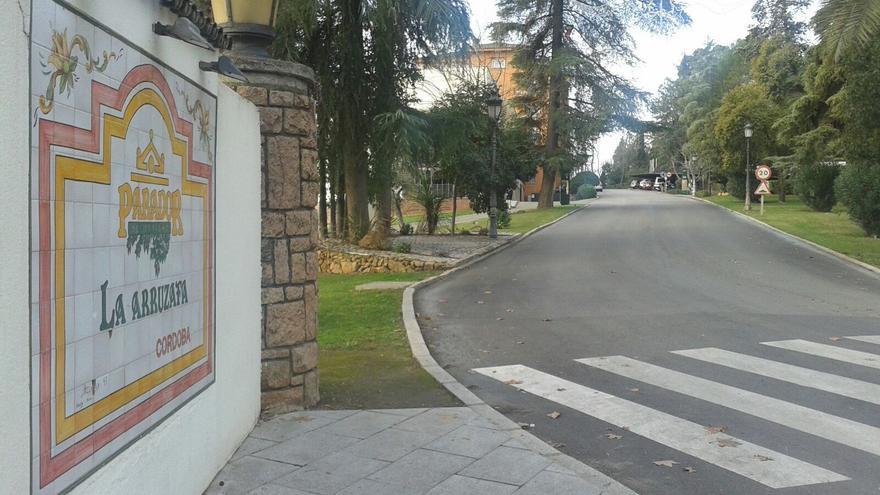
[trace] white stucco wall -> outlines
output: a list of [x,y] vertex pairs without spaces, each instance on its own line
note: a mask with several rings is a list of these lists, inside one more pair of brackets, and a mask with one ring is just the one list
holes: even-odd
[[[19,4],[14,0],[0,0],[0,10],[6,14],[0,17],[0,132],[0,225],[0,378],[3,384],[0,388],[0,435],[3,447],[0,451],[0,493],[25,494],[29,493],[30,465],[28,459],[30,437],[29,386],[29,252],[29,158],[28,41],[23,31],[23,21],[29,25],[29,19],[23,19],[19,11]],[[28,0],[21,0],[22,9],[27,14],[30,9]]]
[[[260,145],[259,122],[257,108],[217,82],[215,75],[198,70],[198,61],[216,59],[216,53],[152,34],[153,21],[173,22],[173,17],[154,0],[76,0],[69,2],[218,96],[216,179],[216,382],[72,490],[74,495],[127,494],[200,494],[254,425],[260,408]],[[29,219],[29,119],[28,56],[29,0],[0,0],[0,43],[0,205],[0,374],[0,439],[0,494],[26,494],[30,492],[30,440]]]

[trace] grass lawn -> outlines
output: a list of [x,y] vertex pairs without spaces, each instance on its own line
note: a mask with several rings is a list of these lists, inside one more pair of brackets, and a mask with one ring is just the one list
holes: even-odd
[[729,209],[745,213],[777,228],[880,268],[880,240],[867,237],[862,229],[852,222],[844,208],[839,205],[827,213],[813,211],[795,196],[790,195],[785,204],[779,203],[776,196],[769,196],[765,201],[765,216],[760,216],[760,204],[753,204],[751,213],[743,211],[742,201],[730,196],[715,196],[707,199]]
[[[545,224],[565,215],[572,211],[582,207],[577,205],[569,205],[565,206],[558,206],[550,209],[530,210],[511,214],[510,226],[499,231],[513,233],[525,233],[535,228]],[[482,220],[474,222],[461,224],[460,230],[469,230],[476,226],[483,227],[487,227],[488,220]]]
[[319,365],[321,396],[321,406],[332,409],[393,408],[441,406],[456,406],[460,403],[429,375],[412,356],[403,326],[401,314],[402,290],[374,291],[354,291],[355,286],[373,281],[419,281],[434,274],[423,272],[403,274],[357,274],[347,275],[319,274]]
[[[404,215],[404,222],[410,224],[414,224],[414,226],[425,219],[424,214],[420,214],[416,215]],[[472,209],[466,208],[457,211],[456,216],[459,217],[466,215],[469,215],[474,213]],[[452,211],[448,212],[442,212],[440,215],[440,221],[452,219]]]

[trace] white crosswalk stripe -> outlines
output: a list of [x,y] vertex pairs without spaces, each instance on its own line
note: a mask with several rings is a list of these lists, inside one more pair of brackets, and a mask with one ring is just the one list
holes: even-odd
[[791,340],[769,342],[762,342],[763,345],[804,353],[839,361],[862,366],[880,369],[880,355],[833,346],[799,339]]
[[[633,402],[598,391],[521,365],[476,369],[474,371],[619,427],[628,428],[631,432],[746,477],[772,488],[783,488],[848,480],[849,478],[825,469],[722,433],[712,433],[703,426]],[[733,445],[738,448],[725,448]]]
[[880,405],[880,385],[822,372],[788,364],[715,348],[704,348],[678,351],[671,351],[675,354],[752,373],[771,378],[871,403]]
[[853,340],[880,345],[880,335],[867,335],[865,336],[853,336],[845,337],[848,339]]
[[835,442],[876,455],[880,455],[880,428],[867,425],[788,402],[708,380],[622,356],[607,357],[576,360],[590,366],[722,406],[748,414]]

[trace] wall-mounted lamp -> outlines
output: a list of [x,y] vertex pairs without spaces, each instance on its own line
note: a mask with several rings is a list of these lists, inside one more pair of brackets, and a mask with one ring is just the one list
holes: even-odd
[[220,56],[216,62],[199,62],[199,67],[202,71],[215,72],[227,77],[246,83],[249,82],[248,78],[236,67],[232,60],[225,56]]
[[202,35],[199,28],[192,21],[185,17],[178,16],[173,25],[167,25],[156,22],[153,26],[153,32],[161,36],[169,36],[205,49],[212,50],[215,48]]
[[[223,44],[224,40],[222,31],[218,25],[212,21],[209,15],[202,11],[193,4],[192,0],[160,0],[160,5],[167,8],[176,15],[189,21],[193,25],[186,28],[187,32],[191,32],[193,26],[203,40],[217,48],[224,48]],[[154,29],[157,34],[175,36],[174,34],[166,33],[166,31],[174,28],[174,26],[162,26],[166,29],[161,32]],[[201,43],[195,43],[197,46],[204,47]],[[185,38],[184,41],[191,42]]]

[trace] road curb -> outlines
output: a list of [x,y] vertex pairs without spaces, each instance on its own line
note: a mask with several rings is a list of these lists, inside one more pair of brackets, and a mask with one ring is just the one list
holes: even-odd
[[703,198],[692,196],[688,196],[688,198],[709,204],[736,215],[774,232],[782,237],[802,243],[823,253],[867,271],[875,275],[880,275],[880,269],[871,265],[839,252],[798,236],[782,230],[767,223],[738,211],[732,210],[726,207],[707,200]]
[[521,242],[532,235],[588,208],[591,203],[586,203],[583,208],[578,208],[554,220],[529,231],[506,243],[487,251],[469,256],[447,271],[413,285],[404,290],[402,305],[402,316],[412,354],[423,368],[466,406],[503,430],[507,431],[527,448],[559,464],[573,472],[589,483],[600,489],[602,494],[613,495],[637,495],[635,492],[609,477],[552,447],[537,437],[524,430],[517,424],[490,406],[468,389],[437,363],[428,349],[418,322],[413,302],[415,290],[430,285]]

